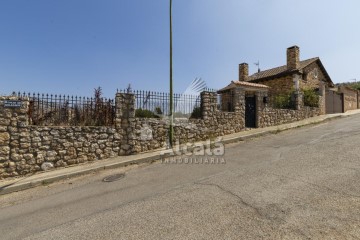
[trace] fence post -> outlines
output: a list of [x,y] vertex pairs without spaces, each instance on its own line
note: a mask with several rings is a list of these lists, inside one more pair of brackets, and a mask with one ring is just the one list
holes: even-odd
[[134,153],[135,141],[135,95],[130,93],[116,93],[115,105],[116,111],[115,122],[115,126],[118,132],[122,137],[120,149],[121,148],[119,155],[129,155]]
[[28,167],[23,153],[29,152],[30,144],[30,133],[28,128],[28,109],[29,103],[28,98],[10,97],[0,97],[0,178],[4,177],[17,176],[19,171],[23,171],[26,173]]

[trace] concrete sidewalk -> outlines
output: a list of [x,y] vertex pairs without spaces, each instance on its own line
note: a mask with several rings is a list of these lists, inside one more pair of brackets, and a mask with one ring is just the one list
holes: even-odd
[[[101,160],[90,163],[68,167],[46,172],[40,172],[32,176],[7,179],[0,181],[0,195],[7,194],[13,192],[19,191],[68,178],[86,174],[96,171],[107,169],[122,167],[129,165],[155,161],[160,159],[164,149],[128,156],[124,156]],[[320,123],[327,121],[360,113],[360,110],[355,110],[340,114],[323,115],[292,123],[264,128],[254,129],[224,136],[222,142],[226,144],[245,140],[279,132],[308,125]]]

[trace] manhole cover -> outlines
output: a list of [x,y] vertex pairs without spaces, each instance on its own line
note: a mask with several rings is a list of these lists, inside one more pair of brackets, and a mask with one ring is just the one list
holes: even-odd
[[112,182],[117,181],[125,177],[125,174],[123,173],[119,173],[121,174],[116,174],[108,176],[103,179],[103,182]]

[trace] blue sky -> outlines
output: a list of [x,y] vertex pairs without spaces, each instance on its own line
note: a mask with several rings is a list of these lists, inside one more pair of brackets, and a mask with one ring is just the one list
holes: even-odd
[[[130,83],[133,89],[168,91],[169,73],[169,46],[168,0],[0,0],[0,94],[7,94],[15,90],[63,94],[91,95],[94,88],[101,85],[106,96],[113,96],[116,88],[124,88]],[[302,1],[287,0],[174,0],[174,80],[175,92],[182,92],[194,78],[200,77],[212,88],[219,88],[238,78],[238,63],[249,62],[251,74],[257,70],[253,63],[259,61],[262,70],[286,64],[286,48],[293,45],[300,46],[302,59],[319,56],[334,82],[341,82],[356,78],[360,79],[359,57],[360,17],[360,2],[355,0],[306,0]]]

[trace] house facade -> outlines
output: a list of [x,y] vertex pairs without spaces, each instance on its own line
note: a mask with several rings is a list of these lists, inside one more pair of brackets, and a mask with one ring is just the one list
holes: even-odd
[[292,46],[287,49],[287,61],[286,65],[262,71],[249,75],[249,68],[247,63],[243,63],[239,65],[239,81],[243,81],[261,84],[271,87],[269,91],[270,95],[274,95],[291,92],[297,89],[320,89],[322,85],[328,89],[334,87],[334,84],[319,58],[317,57],[300,61],[300,48],[297,46]]
[[[311,59],[300,60],[300,48],[297,46],[293,46],[286,49],[286,65],[281,66],[262,71],[249,75],[249,67],[247,63],[239,64],[239,81],[233,81],[225,90],[235,86],[233,84],[245,83],[262,85],[268,87],[268,97],[271,101],[275,96],[297,92],[304,92],[301,90],[309,89],[315,89],[321,97],[321,101],[319,102],[320,114],[328,114],[339,113],[357,109],[360,107],[360,95],[358,91],[343,86],[341,87],[336,87],[326,70],[319,57],[309,58]],[[225,100],[222,104],[223,105],[227,104]],[[224,94],[224,88],[220,91]]]

